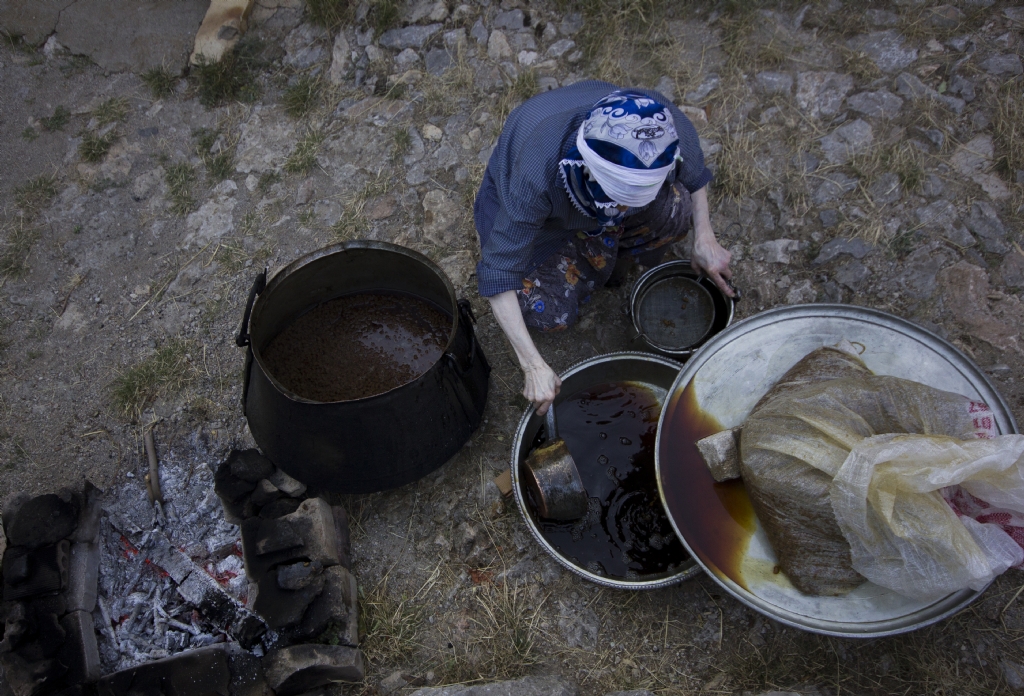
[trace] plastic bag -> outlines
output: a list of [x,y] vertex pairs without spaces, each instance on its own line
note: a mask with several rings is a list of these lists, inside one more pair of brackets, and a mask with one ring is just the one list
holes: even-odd
[[992,418],[977,418],[979,410],[988,408],[966,397],[894,377],[873,375],[856,356],[836,348],[821,348],[804,357],[758,402],[741,431],[741,473],[755,510],[778,557],[781,568],[799,591],[816,595],[840,595],[863,583],[865,578],[852,561],[851,548],[833,510],[832,483],[852,450],[867,438],[890,433],[911,433],[969,439],[994,435]]
[[831,499],[837,522],[850,545],[853,568],[872,582],[918,600],[934,600],[968,587],[979,591],[1003,571],[1024,561],[1024,435],[1014,435],[964,441],[938,436],[888,434],[868,438],[854,446],[832,482]]

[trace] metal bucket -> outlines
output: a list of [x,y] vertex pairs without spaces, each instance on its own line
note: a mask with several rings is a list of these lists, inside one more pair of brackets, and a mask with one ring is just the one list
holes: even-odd
[[1000,434],[1018,432],[1012,413],[987,376],[955,347],[919,326],[880,311],[848,305],[809,304],[778,308],[749,318],[710,339],[678,374],[659,422],[656,451],[659,490],[673,527],[693,557],[718,584],[744,604],[779,622],[811,632],[846,637],[876,637],[903,633],[929,625],[956,613],[981,594],[967,589],[934,602],[917,602],[867,582],[841,598],[800,594],[777,569],[776,557],[739,480],[715,485],[693,442],[708,434],[741,425],[757,402],[784,373],[810,351],[845,339],[863,347],[862,360],[876,374],[896,376],[982,400],[991,407]]
[[[692,557],[672,573],[635,580],[611,578],[591,572],[560,553],[542,534],[538,520],[526,500],[525,482],[522,467],[545,421],[544,416],[538,416],[531,405],[524,413],[516,433],[512,449],[511,470],[516,501],[526,523],[537,542],[560,564],[574,573],[601,585],[622,589],[652,589],[671,585],[693,577],[701,570]],[[649,385],[657,392],[666,393],[682,366],[678,362],[646,353],[622,352],[598,356],[577,364],[561,375],[562,383],[560,398],[556,398],[555,403],[560,403],[565,397],[602,383],[628,381]]]
[[728,327],[732,323],[735,301],[724,294],[711,280],[693,270],[688,260],[667,262],[648,270],[635,283],[630,296],[629,311],[637,336],[655,351],[679,359],[687,359],[712,336]]
[[[243,406],[253,438],[266,455],[286,473],[314,488],[346,493],[366,493],[398,487],[419,479],[447,461],[464,445],[481,421],[487,393],[490,368],[474,334],[472,314],[468,302],[456,299],[454,289],[442,270],[423,255],[395,244],[360,240],[331,246],[295,260],[267,283],[263,273],[253,284],[237,344],[247,346]],[[262,353],[273,338],[299,315],[321,303],[348,294],[378,291],[407,293],[426,300],[449,315],[452,323],[442,355],[429,369],[414,380],[384,393],[349,401],[319,402],[297,396],[268,372]]]

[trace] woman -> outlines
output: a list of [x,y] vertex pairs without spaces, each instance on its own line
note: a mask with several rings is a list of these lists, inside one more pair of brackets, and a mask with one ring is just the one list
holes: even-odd
[[635,258],[648,267],[659,262],[668,244],[686,236],[693,218],[692,265],[712,279],[731,298],[729,253],[717,243],[710,224],[706,186],[713,176],[705,166],[696,131],[688,119],[661,94],[648,90],[621,90],[606,82],[585,81],[535,96],[510,113],[490,159],[474,205],[474,219],[482,247],[482,259],[476,268],[480,294],[488,298],[496,319],[515,350],[525,376],[524,396],[534,403],[542,416],[557,395],[562,382],[537,351],[527,329],[560,330],[572,325],[593,291],[621,277],[626,263]]

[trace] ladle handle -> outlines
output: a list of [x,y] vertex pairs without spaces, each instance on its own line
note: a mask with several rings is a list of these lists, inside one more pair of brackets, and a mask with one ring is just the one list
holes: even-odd
[[555,414],[555,406],[553,402],[549,406],[546,415],[546,419],[547,441],[553,441],[558,439],[558,435]]
[[250,289],[249,295],[244,313],[241,327],[235,339],[237,346],[242,347],[248,346],[250,342],[249,326],[251,315],[256,297],[265,289],[267,272],[265,268],[255,279]]

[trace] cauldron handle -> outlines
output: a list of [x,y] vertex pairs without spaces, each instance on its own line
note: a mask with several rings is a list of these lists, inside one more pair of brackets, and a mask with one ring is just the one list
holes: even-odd
[[255,279],[250,289],[248,298],[240,330],[235,339],[237,346],[242,347],[250,345],[249,322],[256,297],[265,289],[267,271],[265,268]]
[[[477,346],[475,332],[470,329],[470,345],[465,366],[460,365],[458,360],[449,352],[444,355],[452,365],[457,368],[460,375],[471,368],[474,363],[477,350]],[[457,304],[460,322],[469,322],[474,325],[477,323],[471,305],[467,299],[459,299]]]

